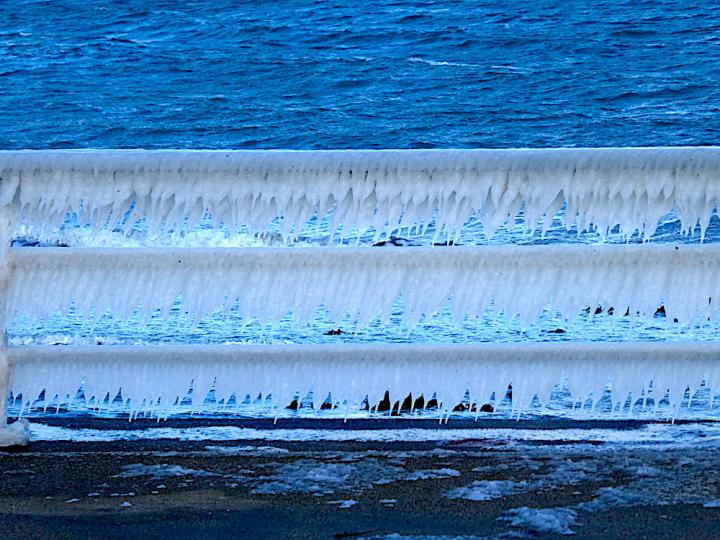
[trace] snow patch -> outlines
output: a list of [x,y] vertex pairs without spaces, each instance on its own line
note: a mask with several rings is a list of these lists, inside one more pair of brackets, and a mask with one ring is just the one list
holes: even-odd
[[518,482],[506,480],[480,480],[474,482],[468,486],[455,488],[446,492],[445,497],[452,499],[463,499],[475,501],[486,501],[505,497],[525,490],[527,484],[524,482]]
[[345,509],[350,508],[356,505],[357,501],[350,499],[346,500],[344,500],[328,501],[328,504],[333,504],[337,505],[337,508],[341,509]]
[[432,479],[456,477],[460,476],[460,472],[456,470],[448,468],[440,468],[442,469],[430,470],[418,470],[410,472],[405,476],[405,480],[411,480],[409,481]]
[[[26,446],[30,439],[29,421],[23,419],[3,427],[0,422],[0,449],[11,446]],[[0,398],[7,399],[6,396],[0,396]],[[6,419],[2,418],[0,421],[1,423]]]
[[326,494],[333,493],[345,483],[354,472],[354,467],[348,464],[330,463],[323,463],[312,460],[301,460],[294,463],[284,465],[279,468],[273,476],[260,478],[261,484],[252,491],[256,493],[270,493],[274,494],[288,492],[303,492],[319,494]]
[[596,498],[592,501],[578,505],[577,508],[586,511],[601,511],[619,507],[623,507],[653,505],[659,504],[658,498],[639,491],[630,487],[623,488],[609,487],[603,487],[598,490],[596,494]]
[[212,452],[225,455],[275,455],[288,454],[289,450],[282,448],[270,446],[206,446],[205,450]]
[[368,459],[355,463],[330,463],[322,462],[312,459],[302,459],[294,462],[281,465],[275,469],[274,474],[257,478],[258,485],[253,489],[253,493],[274,494],[290,492],[303,493],[310,493],[316,495],[325,495],[341,491],[362,491],[370,487],[374,484],[383,484],[392,482],[400,478],[404,471],[400,468],[375,459]]
[[464,535],[456,536],[425,534],[413,534],[409,535],[405,534],[394,533],[383,536],[373,536],[366,538],[361,538],[361,540],[496,540],[491,538],[476,536],[468,536]]
[[217,473],[201,470],[186,468],[178,465],[166,464],[147,465],[139,464],[130,464],[123,467],[123,472],[114,476],[118,478],[125,478],[147,476],[157,479],[172,477],[183,476],[210,477],[220,476]]
[[508,523],[510,526],[522,529],[529,532],[543,534],[550,534],[571,535],[576,534],[570,527],[576,524],[577,512],[569,508],[549,508],[541,509],[524,507],[520,507],[505,512],[499,519]]

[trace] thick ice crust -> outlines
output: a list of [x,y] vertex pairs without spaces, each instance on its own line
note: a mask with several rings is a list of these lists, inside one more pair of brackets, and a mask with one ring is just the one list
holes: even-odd
[[566,203],[564,218],[568,225],[575,222],[581,230],[592,223],[602,232],[618,224],[627,233],[639,230],[652,235],[659,218],[675,207],[686,229],[699,223],[704,230],[720,197],[720,148],[714,147],[464,150],[209,151],[82,150],[78,151],[0,151],[0,205],[11,205],[24,221],[58,225],[67,209],[81,212],[83,219],[96,227],[121,222],[132,203],[137,216],[147,216],[151,230],[188,220],[195,224],[207,209],[230,226],[246,225],[257,231],[267,228],[272,220],[282,216],[285,232],[295,231],[316,212],[322,215],[333,209],[332,227],[339,226],[383,229],[428,222],[437,210],[439,225],[451,231],[459,229],[473,212],[478,212],[488,235],[523,208],[527,225],[532,228],[544,215],[552,216]]
[[228,309],[239,301],[241,315],[275,323],[292,311],[297,320],[311,320],[323,305],[333,319],[358,315],[360,327],[377,316],[387,319],[397,298],[404,298],[404,319],[411,325],[445,307],[450,298],[455,319],[484,314],[488,308],[518,316],[529,324],[548,306],[561,310],[566,317],[574,317],[586,308],[612,307],[621,316],[627,311],[652,316],[662,303],[668,316],[684,322],[717,315],[720,296],[720,244],[704,245],[565,245],[388,248],[254,248],[250,249],[162,248],[133,249],[79,248],[14,249],[10,251],[11,278],[8,297],[11,314],[22,313],[43,317],[57,310],[67,310],[72,302],[85,314],[94,306],[98,316],[109,310],[117,317],[128,317],[138,306],[145,316],[159,309],[167,310],[180,295],[184,300],[181,308],[197,318],[218,309]]
[[443,406],[452,408],[469,389],[471,399],[486,403],[492,392],[502,397],[511,383],[513,390],[513,405],[517,411],[527,408],[535,394],[545,403],[556,384],[567,381],[575,400],[600,399],[609,380],[612,385],[612,402],[623,404],[630,393],[637,400],[652,382],[656,406],[668,390],[671,407],[679,405],[688,386],[692,394],[704,380],[711,390],[717,390],[720,377],[720,343],[560,343],[486,344],[468,345],[413,345],[207,346],[95,347],[36,347],[10,348],[11,387],[15,395],[21,392],[28,404],[45,388],[47,397],[74,395],[83,380],[85,398],[101,400],[109,393],[111,400],[121,388],[123,399],[131,399],[132,409],[163,413],[176,399],[185,397],[192,381],[194,407],[198,408],[214,384],[216,400],[227,399],[234,393],[239,404],[246,395],[268,394],[282,408],[297,395],[312,390],[319,403],[331,392],[334,401],[358,405],[366,396],[376,404],[387,389],[394,400],[401,400],[409,393],[429,399],[435,392]]
[[0,424],[0,450],[7,448],[21,446],[26,446],[29,442],[29,434],[28,423],[24,420],[20,420],[8,425],[4,425]]

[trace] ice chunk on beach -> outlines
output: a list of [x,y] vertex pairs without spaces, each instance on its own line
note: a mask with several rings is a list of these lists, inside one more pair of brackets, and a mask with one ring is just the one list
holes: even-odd
[[513,527],[520,528],[526,531],[538,534],[550,534],[571,535],[575,534],[571,528],[576,522],[577,512],[570,508],[536,508],[520,507],[508,511],[499,519],[508,523]]
[[410,481],[445,478],[456,477],[460,476],[460,472],[454,469],[446,468],[439,469],[426,469],[413,471],[407,474],[405,479]]
[[24,446],[28,444],[29,440],[29,427],[27,420],[23,419],[4,426],[0,422],[0,448],[15,446]]
[[447,492],[445,496],[450,499],[463,499],[475,501],[486,501],[500,498],[517,493],[524,490],[526,486],[526,482],[518,482],[510,480],[478,480],[467,486],[455,488]]
[[178,476],[190,476],[207,477],[220,476],[216,473],[202,470],[187,468],[179,465],[169,464],[163,464],[147,465],[138,463],[123,466],[123,471],[114,476],[120,478],[127,478],[147,476],[156,479],[160,479]]

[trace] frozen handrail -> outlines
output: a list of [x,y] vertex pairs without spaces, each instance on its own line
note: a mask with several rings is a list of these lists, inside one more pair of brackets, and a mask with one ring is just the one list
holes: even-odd
[[23,392],[23,408],[32,405],[32,398],[45,389],[48,402],[57,394],[63,401],[66,395],[74,396],[82,379],[85,397],[100,405],[108,393],[111,400],[121,388],[123,400],[131,400],[131,410],[165,416],[178,398],[183,400],[192,381],[193,408],[198,409],[212,387],[217,401],[235,394],[238,405],[247,395],[272,394],[274,403],[281,408],[312,388],[317,407],[330,392],[334,403],[360,404],[366,395],[373,405],[389,390],[393,402],[409,394],[429,400],[434,393],[446,409],[462,401],[466,389],[479,406],[487,402],[493,392],[499,402],[512,384],[514,409],[524,411],[536,395],[545,403],[555,386],[566,381],[576,402],[592,398],[596,406],[603,396],[608,380],[612,380],[612,404],[622,406],[630,393],[635,401],[647,393],[651,382],[656,406],[669,390],[670,415],[680,404],[688,386],[692,393],[703,384],[716,389],[720,380],[720,343],[642,343],[551,343],[440,345],[369,344],[365,345],[149,346],[22,347],[9,349],[14,393]]
[[86,316],[93,307],[97,317],[109,310],[118,318],[127,318],[141,305],[140,316],[151,316],[158,308],[166,313],[180,295],[184,299],[180,309],[195,318],[237,305],[242,317],[275,323],[292,311],[298,321],[312,320],[322,305],[332,320],[339,321],[346,315],[357,316],[360,328],[378,316],[388,321],[395,301],[402,296],[404,320],[411,326],[445,308],[449,299],[456,322],[461,324],[465,316],[482,316],[491,308],[529,324],[548,307],[560,310],[565,317],[573,318],[587,307],[612,307],[621,316],[627,310],[650,316],[663,304],[668,318],[692,323],[696,317],[714,318],[720,308],[720,245],[580,245],[484,246],[385,248],[314,247],[304,248],[22,248],[9,251],[9,266],[12,276],[8,294],[10,314],[28,314],[36,317],[67,310],[72,304]]
[[[627,235],[636,230],[651,236],[660,217],[674,209],[688,231],[699,223],[703,232],[720,198],[720,147],[670,148],[532,149],[506,150],[180,151],[107,150],[59,151],[0,151],[0,330],[4,330],[6,313],[21,310],[37,314],[67,307],[72,299],[83,309],[95,306],[126,315],[141,302],[145,309],[166,308],[182,293],[187,311],[199,316],[241,297],[241,313],[275,321],[289,310],[305,320],[322,304],[335,317],[358,312],[361,324],[378,314],[389,317],[391,304],[402,294],[409,324],[437,310],[451,297],[456,319],[494,307],[530,320],[549,304],[570,315],[595,304],[651,314],[662,301],[669,318],[715,317],[720,290],[720,249],[716,246],[573,246],[365,249],[344,248],[280,250],[139,249],[135,250],[51,249],[9,250],[14,223],[57,227],[69,210],[94,227],[132,224],[134,217],[145,217],[151,230],[197,223],[207,211],[229,226],[263,230],[280,217],[286,233],[294,234],[312,215],[332,214],[330,227],[386,229],[426,224],[435,217],[437,226],[453,233],[475,212],[489,235],[522,211],[530,229],[542,220],[545,227],[562,207],[565,222],[583,229],[594,224],[602,233],[618,224]],[[452,400],[466,389],[451,383],[464,382],[480,395],[491,387],[497,391],[510,380],[515,404],[524,405],[532,397],[519,381],[529,377],[546,391],[554,378],[569,376],[580,383],[579,395],[597,394],[607,371],[619,393],[636,392],[651,379],[657,388],[674,387],[674,404],[687,384],[718,380],[718,353],[716,345],[632,346],[597,352],[593,345],[565,345],[511,349],[447,347],[442,364],[434,347],[359,349],[312,351],[321,360],[314,368],[305,349],[242,348],[210,351],[201,358],[221,360],[214,372],[229,383],[243,372],[250,380],[270,386],[280,402],[290,396],[292,386],[331,382],[348,381],[348,396],[358,398],[367,380],[375,392],[420,384],[421,373],[403,368],[425,366],[433,383]],[[160,375],[159,367],[172,360],[174,373],[196,373],[183,367],[201,349],[153,348],[98,350],[6,349],[4,338],[0,348],[0,447],[9,439],[4,425],[10,378],[23,386],[38,372],[57,382],[83,359],[82,373],[92,379],[102,369],[126,378],[130,387],[152,380],[169,387],[161,395],[178,395],[177,380]],[[157,399],[138,385],[136,398]],[[441,375],[450,367],[457,370],[451,381]],[[292,378],[277,382],[279,367]],[[57,392],[71,391],[60,384]]]
[[583,229],[593,224],[603,233],[617,225],[628,235],[638,230],[652,236],[659,218],[675,208],[686,231],[700,224],[703,232],[720,197],[720,147],[660,147],[656,148],[624,148],[461,150],[204,151],[126,150],[0,151],[0,206],[8,205],[28,222],[58,225],[67,210],[81,212],[83,219],[94,225],[133,223],[124,219],[132,204],[135,217],[145,216],[152,231],[163,225],[195,223],[208,211],[231,227],[245,225],[254,230],[265,230],[275,218],[282,218],[285,232],[295,232],[316,213],[322,216],[332,209],[331,232],[336,226],[395,230],[402,226],[428,222],[437,214],[437,227],[456,232],[477,211],[488,236],[494,234],[498,227],[524,210],[526,226],[533,228],[543,216],[545,228],[565,203],[564,221]]

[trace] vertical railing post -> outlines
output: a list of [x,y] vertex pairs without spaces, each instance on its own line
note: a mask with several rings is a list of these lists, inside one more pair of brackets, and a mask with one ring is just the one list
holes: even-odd
[[8,414],[9,385],[10,381],[10,368],[6,351],[4,347],[0,351],[0,430],[7,428]]
[[13,219],[13,211],[11,205],[0,206],[0,449],[10,447],[27,445],[29,441],[29,433],[27,421],[18,422],[8,425],[8,403],[10,388],[10,365],[7,347],[6,325],[9,305],[7,299],[12,271],[9,257],[11,245]]
[[7,427],[8,417],[8,404],[10,385],[10,368],[7,350],[6,321],[7,317],[7,294],[11,270],[8,256],[11,245],[12,225],[12,215],[10,205],[0,207],[0,430]]
[[12,271],[9,255],[11,245],[12,225],[12,208],[8,205],[0,207],[0,449],[10,447],[27,445],[29,441],[29,431],[27,421],[18,422],[8,425],[8,403],[10,387],[10,365],[7,347],[6,326],[8,309],[7,294]]

